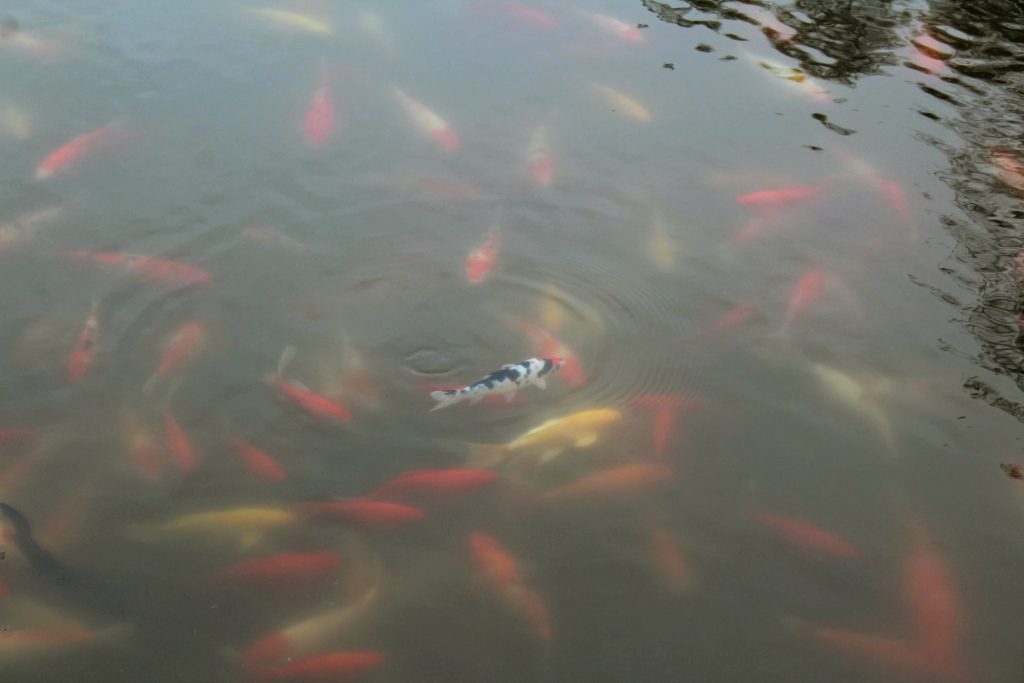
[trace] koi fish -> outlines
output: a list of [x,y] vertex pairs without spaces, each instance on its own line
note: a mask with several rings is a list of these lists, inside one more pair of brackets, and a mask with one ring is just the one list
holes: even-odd
[[405,504],[362,498],[357,498],[352,500],[342,501],[298,503],[295,507],[296,511],[314,517],[335,520],[376,531],[391,531],[412,522],[422,519],[424,515],[422,510]]
[[288,10],[283,10],[272,8],[259,8],[245,7],[245,11],[262,17],[282,26],[293,28],[320,35],[333,35],[334,29],[331,24],[321,19],[305,14]]
[[159,365],[143,387],[148,394],[160,379],[169,375],[178,369],[187,361],[194,357],[202,347],[206,337],[205,325],[197,321],[190,321],[181,327],[166,341]]
[[989,154],[989,160],[1000,169],[998,176],[1001,181],[1007,185],[1021,192],[1024,192],[1024,162],[1014,151],[1004,148],[995,148]]
[[438,402],[429,412],[432,412],[468,399],[473,405],[487,395],[505,394],[507,400],[511,400],[518,389],[534,384],[541,389],[546,389],[546,376],[561,369],[565,361],[561,358],[532,358],[518,363],[504,365],[499,369],[476,381],[457,390],[437,391],[430,392],[431,398]]
[[543,187],[548,187],[554,182],[555,160],[549,142],[549,128],[545,125],[540,125],[531,135],[527,145],[526,154],[527,168],[529,175],[536,184]]
[[655,214],[651,222],[651,227],[646,244],[647,252],[652,262],[662,271],[669,271],[675,266],[677,255],[679,251],[679,245],[669,234],[665,222],[659,214]]
[[172,462],[180,473],[187,476],[195,472],[198,465],[198,460],[195,449],[189,437],[170,411],[165,408],[164,413],[165,430],[167,441],[167,451]]
[[855,557],[859,554],[857,548],[847,541],[833,533],[815,526],[806,521],[773,515],[758,509],[753,509],[748,512],[749,517],[754,521],[772,530],[788,543],[817,555],[828,555],[836,557],[849,558]]
[[748,302],[744,302],[735,305],[722,314],[716,321],[698,336],[698,340],[705,342],[710,340],[725,332],[733,330],[743,325],[746,321],[750,319],[757,310],[756,306]]
[[830,98],[828,91],[822,87],[820,83],[813,79],[800,69],[782,65],[770,60],[759,57],[750,53],[744,53],[745,57],[773,75],[789,84],[802,94],[818,102],[828,102]]
[[779,208],[807,200],[821,194],[825,188],[823,183],[822,185],[802,185],[757,191],[740,195],[735,199],[738,204],[745,206],[772,208]]
[[266,588],[284,585],[296,586],[325,579],[335,574],[342,561],[341,557],[334,553],[282,553],[248,560],[222,568],[209,576],[211,582],[235,586]]
[[317,652],[328,646],[355,621],[367,612],[376,600],[378,592],[376,587],[371,587],[353,602],[324,612],[285,627],[256,640],[246,649],[242,656],[243,665],[251,671],[276,661],[287,659],[294,660]]
[[505,0],[498,4],[505,14],[529,24],[534,27],[547,30],[552,29],[558,24],[550,15],[539,10],[519,2],[514,2],[510,0]]
[[864,383],[837,369],[817,363],[812,366],[821,384],[841,403],[866,419],[880,434],[891,452],[895,452],[895,435],[892,421],[879,405],[872,400],[868,387]]
[[306,141],[311,147],[318,148],[324,146],[329,140],[334,129],[336,119],[326,61],[321,62],[321,78],[320,83],[313,95],[303,119],[303,131]]
[[544,493],[542,497],[549,502],[565,502],[575,500],[646,493],[669,483],[674,477],[674,472],[666,466],[650,463],[642,463],[618,467],[590,474],[570,483]]
[[5,134],[18,141],[23,141],[32,136],[32,121],[30,115],[22,108],[12,103],[9,103],[0,110],[0,124]]
[[620,420],[622,416],[618,410],[605,408],[581,411],[565,416],[551,419],[529,430],[506,444],[473,444],[471,448],[471,459],[481,465],[488,464],[497,464],[522,451],[538,452],[542,465],[565,452],[569,447],[584,448],[594,445],[598,441],[600,430]]
[[629,42],[638,43],[643,43],[645,39],[640,30],[627,24],[619,19],[603,14],[582,10],[578,10],[596,25],[605,30]]
[[678,595],[688,590],[691,584],[691,572],[689,564],[672,535],[662,526],[654,524],[649,527],[647,537],[653,567],[662,585],[672,594]]
[[468,255],[465,262],[465,270],[467,282],[471,284],[478,284],[487,278],[497,263],[500,244],[500,227],[496,224],[473,249]]
[[69,169],[87,154],[98,149],[103,145],[109,142],[115,128],[114,124],[110,124],[80,135],[55,150],[42,161],[36,170],[35,177],[38,180],[48,179],[58,172]]
[[420,470],[411,471],[401,475],[390,481],[383,484],[369,494],[369,498],[384,499],[400,498],[407,496],[428,497],[465,495],[483,487],[497,483],[498,476],[495,472],[484,469],[464,468],[462,469]]
[[257,507],[253,506],[186,514],[158,525],[157,529],[164,532],[206,535],[217,538],[234,537],[243,548],[250,547],[259,541],[265,533],[293,524],[296,519],[295,513],[290,510],[279,507]]
[[264,451],[237,437],[233,437],[229,440],[235,452],[243,462],[250,474],[266,481],[275,482],[282,481],[286,476],[283,468],[277,461]]
[[286,367],[294,357],[296,351],[294,346],[287,346],[283,351],[279,360],[277,371],[272,378],[273,385],[287,398],[304,412],[312,417],[322,420],[347,421],[352,419],[352,413],[343,405],[333,401],[324,396],[312,392],[301,384],[297,382],[284,380],[282,375]]
[[328,681],[340,683],[378,666],[384,661],[384,654],[372,651],[353,651],[349,652],[335,652],[297,659],[262,673],[259,680],[270,681]]
[[551,640],[552,630],[548,610],[539,597],[526,586],[524,574],[518,560],[493,536],[473,531],[467,538],[473,563],[487,581],[508,603],[519,611],[534,627],[540,639],[545,643]]
[[[558,338],[543,328],[530,322],[512,318],[508,321],[530,339],[536,353],[541,357],[562,358],[563,364],[559,376],[572,387],[577,387],[586,383],[586,378],[581,367],[579,359],[575,351]],[[542,313],[542,317],[552,317],[545,314],[546,309]]]
[[150,280],[185,285],[207,284],[213,280],[210,274],[203,270],[181,262],[122,252],[92,252],[79,250],[70,252],[70,257],[82,260],[87,260],[98,264],[123,268],[132,274]]
[[962,612],[960,601],[948,568],[934,549],[922,525],[918,523],[914,525],[913,545],[904,568],[904,595],[913,622],[920,636],[922,646],[930,657],[955,669],[961,668]]
[[427,135],[445,151],[452,152],[460,148],[461,144],[459,137],[445,120],[422,103],[405,94],[401,89],[394,88],[393,93],[406,112],[415,126],[422,132]]
[[789,329],[799,316],[815,304],[820,298],[822,290],[828,276],[827,272],[822,267],[812,267],[803,273],[793,287],[788,298],[787,307],[785,316],[784,329]]
[[66,361],[66,371],[69,378],[72,382],[78,382],[89,372],[94,363],[96,350],[95,346],[98,333],[98,311],[99,301],[95,296],[91,308],[81,331]]
[[608,86],[599,84],[592,84],[592,88],[611,106],[613,111],[620,112],[626,117],[638,122],[647,123],[651,121],[651,113],[647,108],[634,99]]
[[245,228],[242,232],[243,236],[252,241],[263,245],[272,246],[280,246],[298,252],[309,252],[313,250],[311,246],[286,235],[275,229],[267,226],[258,225]]
[[833,647],[846,654],[864,658],[878,665],[915,673],[932,672],[925,653],[919,648],[910,646],[903,642],[889,638],[829,627],[797,624],[798,630],[803,633]]
[[0,225],[0,251],[31,241],[41,229],[61,216],[65,210],[62,206],[55,206],[22,214],[12,222]]

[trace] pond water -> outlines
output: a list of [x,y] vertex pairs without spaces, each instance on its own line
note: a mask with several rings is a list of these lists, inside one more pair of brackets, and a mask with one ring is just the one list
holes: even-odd
[[[1012,2],[658,2],[651,0],[140,2],[5,2],[0,19],[0,290],[0,522],[0,670],[6,681],[669,681],[1010,681],[1024,678],[1021,631],[1024,483],[1015,479],[1021,433],[1024,144],[1024,10]],[[540,361],[512,368],[449,405],[449,392],[530,357]]]

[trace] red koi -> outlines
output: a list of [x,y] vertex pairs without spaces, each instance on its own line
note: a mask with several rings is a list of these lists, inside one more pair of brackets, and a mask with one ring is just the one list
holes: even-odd
[[382,485],[372,492],[369,497],[376,498],[389,498],[409,495],[444,496],[463,495],[497,482],[499,476],[491,470],[466,468],[461,469],[419,470],[407,472]]
[[467,537],[471,558],[474,565],[497,590],[504,592],[524,582],[524,575],[518,560],[493,536],[477,532],[471,532]]
[[347,421],[352,419],[352,415],[346,407],[323,396],[312,392],[296,383],[289,382],[279,377],[275,377],[274,386],[293,403],[309,415],[317,419]]
[[216,583],[235,585],[241,584],[246,587],[265,587],[285,585],[299,585],[328,578],[336,572],[342,561],[341,557],[333,553],[283,553],[248,560],[223,568],[210,575],[209,580]]
[[58,172],[69,168],[87,153],[97,149],[103,144],[108,142],[114,129],[111,124],[80,135],[58,148],[45,158],[37,168],[35,176],[37,180],[47,179]]
[[940,557],[936,554],[924,529],[917,523],[914,530],[913,548],[907,560],[904,571],[904,591],[906,602],[925,649],[929,657],[945,663],[952,663],[961,661],[960,649],[962,637],[961,619],[962,609],[950,572]]
[[574,500],[645,493],[666,485],[674,479],[674,471],[663,465],[651,463],[639,463],[610,469],[587,475],[575,481],[544,493],[542,498],[551,502],[560,502]]
[[130,273],[147,280],[186,285],[207,284],[213,280],[210,274],[199,268],[181,262],[122,252],[92,252],[79,250],[70,252],[70,256],[77,259],[88,260],[99,264],[124,268]]
[[385,660],[382,653],[370,651],[352,651],[350,652],[335,652],[294,660],[281,666],[270,669],[260,674],[259,681],[322,681],[326,683],[339,683],[378,666]]
[[423,510],[403,504],[369,499],[358,498],[352,500],[342,501],[298,503],[295,507],[296,511],[306,515],[326,518],[352,524],[364,528],[381,531],[390,531],[423,518]]
[[0,427],[0,443],[4,443],[10,441],[22,440],[35,435],[37,430],[29,428],[17,427]]
[[500,244],[500,237],[497,229],[493,229],[484,236],[481,242],[476,245],[466,258],[465,265],[466,280],[471,284],[477,284],[483,281],[494,269],[498,259],[498,252]]
[[733,330],[741,326],[749,320],[757,310],[756,306],[750,303],[739,303],[729,309],[724,313],[709,327],[698,336],[699,341],[707,341],[725,332]]
[[558,24],[551,16],[541,11],[522,3],[506,0],[500,3],[502,10],[508,15],[529,24],[534,27],[544,29],[552,29]]
[[250,474],[267,481],[276,482],[282,481],[286,475],[282,466],[272,457],[264,451],[246,441],[232,436],[229,440],[236,453],[243,462]]
[[167,451],[172,462],[181,474],[188,476],[195,472],[198,464],[197,456],[191,440],[169,410],[165,409],[164,414],[165,429],[167,441]]
[[336,114],[332,101],[332,93],[328,76],[326,62],[322,62],[321,67],[322,72],[320,83],[313,95],[303,120],[303,131],[307,143],[314,148],[322,147],[328,142],[335,127]]
[[751,519],[773,530],[784,540],[788,543],[816,555],[827,555],[846,558],[856,557],[859,553],[855,546],[833,533],[820,528],[802,520],[783,517],[770,514],[761,510],[753,509],[747,514]]
[[206,338],[205,326],[197,321],[192,321],[177,329],[165,344],[160,363],[146,384],[147,391],[152,388],[153,384],[161,378],[166,376],[178,369],[188,360],[195,356],[202,346]]
[[92,367],[95,356],[95,344],[98,332],[98,301],[94,301],[81,331],[67,359],[66,368],[67,375],[72,382],[78,382],[87,374]]
[[788,300],[785,318],[785,324],[788,328],[800,315],[818,301],[822,290],[828,276],[827,272],[822,268],[814,267],[807,270],[798,280],[791,291]]
[[741,195],[736,198],[738,204],[746,206],[777,208],[804,201],[821,194],[825,188],[823,183],[822,185],[804,185],[768,190],[757,191]]

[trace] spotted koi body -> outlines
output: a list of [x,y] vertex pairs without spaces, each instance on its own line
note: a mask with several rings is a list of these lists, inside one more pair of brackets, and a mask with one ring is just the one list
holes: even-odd
[[471,384],[458,389],[433,391],[430,395],[438,403],[431,410],[431,412],[468,399],[472,403],[476,403],[488,395],[505,394],[508,401],[513,399],[517,390],[525,386],[534,385],[542,389],[546,388],[546,376],[561,369],[565,362],[563,358],[532,358],[515,364],[508,364]]

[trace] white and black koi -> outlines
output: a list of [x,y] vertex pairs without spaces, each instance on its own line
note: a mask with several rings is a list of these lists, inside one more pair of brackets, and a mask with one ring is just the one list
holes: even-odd
[[511,401],[519,388],[534,385],[542,389],[546,388],[546,377],[562,368],[565,362],[563,358],[532,358],[515,364],[507,364],[486,376],[460,389],[432,391],[430,395],[437,403],[430,412],[449,406],[467,399],[474,404],[489,395],[506,394],[506,401]]

